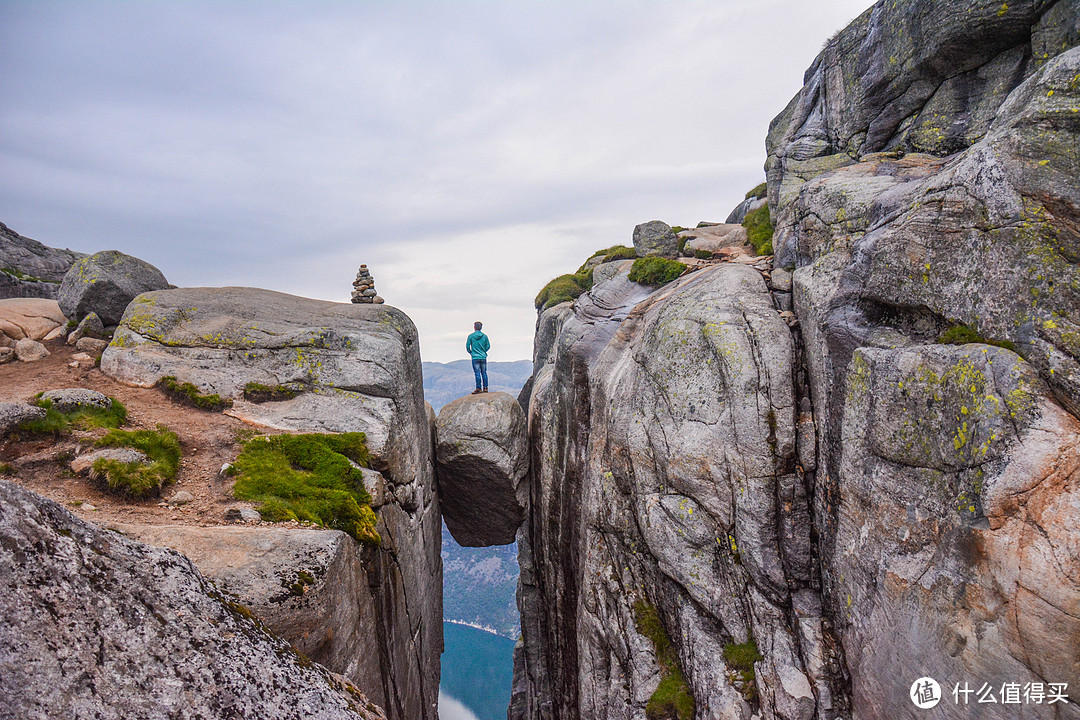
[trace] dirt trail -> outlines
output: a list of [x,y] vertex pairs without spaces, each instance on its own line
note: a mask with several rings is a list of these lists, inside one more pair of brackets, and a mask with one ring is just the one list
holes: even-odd
[[[176,482],[163,489],[162,497],[138,501],[123,498],[102,490],[99,485],[85,477],[76,476],[69,470],[70,456],[82,453],[103,430],[77,431],[60,439],[13,437],[0,441],[0,462],[16,467],[16,475],[6,477],[68,507],[83,518],[99,524],[114,521],[131,523],[211,525],[224,524],[224,513],[231,507],[251,506],[233,500],[231,493],[232,480],[218,478],[222,464],[234,460],[240,449],[238,439],[248,425],[234,418],[218,413],[206,412],[178,404],[155,389],[134,388],[122,384],[103,374],[98,368],[75,368],[68,366],[77,351],[60,340],[45,343],[52,355],[39,361],[28,363],[14,361],[0,366],[0,401],[28,402],[39,392],[61,388],[80,387],[96,390],[121,401],[129,411],[125,429],[154,428],[159,422],[169,427],[180,439],[183,455]],[[194,502],[171,508],[165,501],[181,489],[192,493]]]

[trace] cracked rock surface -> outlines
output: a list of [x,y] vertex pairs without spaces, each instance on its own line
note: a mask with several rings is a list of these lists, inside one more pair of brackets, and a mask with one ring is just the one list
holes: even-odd
[[246,611],[204,579],[186,557],[172,551],[148,546],[82,521],[57,504],[0,479],[0,580],[5,588],[0,637],[0,693],[4,698],[3,717],[187,718],[252,717],[378,720],[387,716],[349,683],[318,665],[303,661],[285,641],[266,632]]

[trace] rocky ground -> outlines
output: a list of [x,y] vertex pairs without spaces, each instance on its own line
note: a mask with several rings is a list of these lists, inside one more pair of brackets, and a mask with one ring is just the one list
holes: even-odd
[[[251,506],[232,499],[232,480],[219,474],[223,464],[234,460],[240,450],[240,441],[255,431],[248,425],[223,413],[201,411],[174,402],[157,389],[130,387],[119,383],[87,363],[71,367],[76,350],[61,339],[45,343],[51,355],[33,363],[11,362],[0,366],[0,402],[28,402],[39,392],[62,388],[80,387],[96,390],[120,401],[128,409],[127,429],[151,429],[161,422],[178,435],[184,454],[175,483],[167,487],[160,498],[133,501],[108,492],[87,477],[75,475],[70,469],[70,459],[84,451],[104,430],[77,431],[60,439],[13,434],[0,442],[0,461],[15,468],[14,481],[66,506],[81,517],[99,524],[112,522],[208,526],[226,523],[225,514],[230,508]],[[194,500],[182,505],[170,505],[167,501],[182,490],[191,494]]]

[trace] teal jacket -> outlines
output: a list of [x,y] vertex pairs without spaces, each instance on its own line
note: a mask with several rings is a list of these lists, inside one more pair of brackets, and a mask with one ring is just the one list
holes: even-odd
[[490,348],[490,343],[487,336],[482,331],[475,331],[467,338],[466,349],[470,354],[472,359],[486,360],[488,351]]

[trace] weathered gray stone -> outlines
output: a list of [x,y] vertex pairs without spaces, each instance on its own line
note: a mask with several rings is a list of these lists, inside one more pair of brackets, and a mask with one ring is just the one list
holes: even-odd
[[172,551],[150,547],[83,522],[57,504],[0,479],[0,580],[4,585],[4,632],[0,633],[0,657],[4,658],[4,672],[0,673],[0,692],[12,717],[94,717],[106,720],[140,717],[272,717],[287,720],[305,718],[385,718],[382,712],[356,689],[321,666],[300,660],[288,643],[267,633],[239,607],[204,579],[186,558]]
[[91,312],[82,319],[77,326],[67,337],[67,345],[74,345],[83,337],[102,339],[106,336],[104,326],[99,316],[95,312]]
[[678,237],[687,241],[684,247],[684,254],[691,256],[697,251],[713,253],[727,247],[747,247],[747,231],[742,225],[734,224],[718,224],[679,232]]
[[59,290],[58,299],[62,312],[68,317],[80,321],[92,312],[96,313],[104,325],[113,326],[119,322],[130,302],[141,293],[168,288],[169,284],[160,270],[145,261],[117,251],[103,251],[76,261],[65,275]]
[[18,340],[26,338],[40,341],[57,328],[65,324],[66,320],[56,301],[51,299],[29,298],[9,298],[0,300],[0,343],[12,347]]
[[77,350],[95,355],[101,355],[108,345],[108,341],[90,337],[82,337],[75,344]]
[[186,555],[205,576],[212,578],[221,590],[234,595],[266,624],[270,631],[289,641],[299,652],[354,682],[372,701],[382,706],[405,693],[400,680],[382,664],[393,633],[400,631],[380,608],[378,564],[371,562],[374,551],[360,545],[340,531],[265,527],[216,527],[117,525],[117,529],[144,542],[174,549]]
[[17,341],[14,349],[16,357],[21,361],[26,362],[31,362],[43,359],[51,354],[43,344],[34,340],[26,338]]
[[0,402],[0,439],[21,424],[28,421],[44,419],[46,415],[45,410],[39,407],[13,402]]
[[442,407],[436,422],[436,449],[439,492],[444,521],[457,542],[464,547],[482,547],[512,543],[523,518],[527,499],[527,488],[523,481],[528,469],[528,460],[525,417],[519,402],[507,393],[496,392],[462,397]]
[[195,498],[193,494],[188,491],[182,490],[174,493],[167,501],[170,506],[181,506],[193,502]]
[[247,507],[241,507],[239,508],[231,508],[225,512],[224,519],[228,522],[242,522],[244,523],[261,521],[261,514],[255,509]]
[[0,298],[40,298],[55,299],[63,276],[75,261],[86,256],[82,253],[48,247],[39,242],[22,236],[0,222]]
[[9,347],[0,347],[0,364],[9,362],[15,358],[15,352],[13,348]]
[[[385,305],[329,303],[253,288],[189,288],[145,293],[131,303],[101,360],[102,371],[123,382],[148,388],[165,374],[196,385],[200,390],[235,399],[229,414],[262,426],[309,432],[364,431],[375,469],[384,477],[386,504],[377,510],[382,546],[367,560],[377,584],[379,622],[385,641],[372,653],[394,680],[384,707],[390,720],[430,720],[436,713],[441,641],[441,527],[434,475],[433,441],[423,399],[422,374],[416,329],[404,312]],[[289,401],[253,403],[242,400],[243,386],[250,382],[307,389]]]
[[638,257],[657,256],[673,258],[678,255],[678,239],[668,224],[658,220],[654,220],[636,226],[633,233],[633,245]]
[[728,216],[725,222],[729,224],[741,224],[745,218],[747,214],[762,207],[767,203],[767,198],[749,197],[734,208]]
[[68,388],[45,391],[42,395],[42,399],[49,400],[54,408],[61,412],[66,413],[83,408],[91,408],[108,409],[112,407],[112,401],[103,393],[93,390],[82,388]]
[[100,459],[111,460],[123,463],[149,463],[149,458],[142,452],[132,448],[103,448],[78,456],[71,461],[71,471],[77,474],[90,472],[94,463]]

